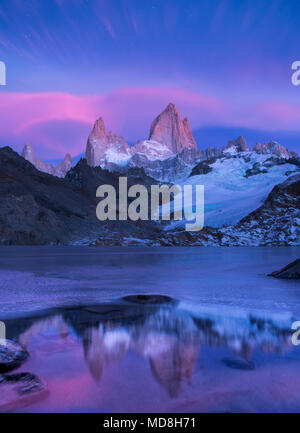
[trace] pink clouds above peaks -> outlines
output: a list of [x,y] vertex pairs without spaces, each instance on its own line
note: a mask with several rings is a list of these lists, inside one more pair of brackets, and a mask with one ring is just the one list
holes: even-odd
[[121,88],[105,94],[93,95],[74,95],[60,92],[48,93],[0,93],[0,144],[5,145],[10,144],[19,152],[27,141],[38,143],[37,153],[45,159],[63,157],[66,152],[75,155],[82,154],[87,135],[94,121],[101,113],[108,128],[127,137],[131,141],[135,141],[140,137],[145,137],[149,122],[171,99],[175,100],[180,109],[188,113],[195,126],[209,124],[211,119],[217,119],[220,113],[226,112],[223,101],[200,94],[177,89],[150,87],[145,88],[138,87],[134,88]]
[[[149,122],[171,101],[175,102],[180,111],[187,114],[193,129],[209,126],[223,126],[251,128],[269,131],[287,130],[298,131],[300,123],[300,104],[293,102],[256,100],[254,104],[252,99],[235,100],[233,95],[229,100],[200,92],[193,92],[180,89],[151,87],[119,88],[106,94],[90,95],[74,95],[60,92],[50,93],[14,93],[0,92],[0,145],[10,145],[20,152],[26,142],[39,143],[35,153],[43,159],[63,158],[67,152],[74,156],[83,153],[87,137],[95,119],[101,114],[105,121],[107,127],[131,142],[146,137]],[[183,120],[174,105],[170,105],[152,123],[149,141],[164,142],[166,152],[171,154],[187,146],[195,149],[195,145],[188,120]],[[123,143],[122,148],[128,156],[130,148]],[[144,147],[144,143],[138,147]]]

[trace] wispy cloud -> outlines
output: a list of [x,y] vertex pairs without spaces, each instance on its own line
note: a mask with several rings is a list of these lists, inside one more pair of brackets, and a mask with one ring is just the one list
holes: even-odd
[[300,119],[300,104],[292,104],[280,101],[264,101],[254,104],[241,104],[204,94],[169,88],[162,88],[146,87],[144,88],[121,88],[109,93],[96,96],[79,96],[66,93],[40,93],[36,94],[20,93],[1,93],[0,104],[0,144],[5,145],[10,145],[19,150],[28,141],[32,141],[38,149],[40,155],[46,158],[62,155],[69,151],[73,156],[84,151],[87,136],[95,120],[100,116],[104,118],[107,129],[123,135],[125,139],[131,141],[147,137],[151,121],[162,111],[169,102],[175,102],[183,116],[188,116],[194,129],[202,126],[217,125],[253,128],[272,131],[281,129],[299,131]]
[[112,38],[114,39],[118,38],[116,36],[116,34],[111,22],[108,17],[102,16],[98,17]]

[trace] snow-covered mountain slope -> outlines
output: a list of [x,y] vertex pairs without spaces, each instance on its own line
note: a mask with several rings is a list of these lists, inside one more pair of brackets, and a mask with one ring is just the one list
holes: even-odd
[[105,161],[108,163],[113,163],[122,166],[128,162],[132,155],[131,149],[130,147],[121,136],[110,133],[107,137],[108,143],[108,147],[104,155]]
[[[299,160],[285,160],[281,158],[252,152],[237,152],[232,147],[229,152],[224,153],[221,157],[216,158],[210,162],[199,164],[198,171],[201,172],[201,166],[205,174],[200,174],[189,177],[186,181],[180,184],[181,188],[185,185],[204,185],[205,191],[205,210],[204,217],[206,226],[219,227],[223,225],[234,225],[241,219],[260,206],[267,197],[274,186],[286,180],[289,175],[299,172]],[[167,226],[167,230],[185,225],[187,221],[174,221]],[[163,213],[168,209],[167,204],[161,208]]]
[[169,149],[167,145],[151,140],[144,140],[134,144],[136,145],[132,147],[132,152],[136,154],[141,154],[146,156],[150,161],[157,160],[157,159],[162,160],[169,157],[173,155],[173,152]]
[[[111,245],[133,245],[162,246],[300,246],[300,173],[289,177],[283,182],[275,186],[269,194],[263,204],[234,225],[217,228],[206,226],[200,231],[191,232],[187,231],[183,227],[172,230],[162,231],[150,237],[146,234],[138,239],[124,237],[120,240],[120,235],[115,233],[110,239]],[[98,244],[103,246],[103,239]]]
[[223,245],[250,245],[254,246],[261,245],[300,245],[300,174],[290,176],[290,177],[282,183],[274,187],[263,204],[263,205],[249,214],[233,227],[222,228]]
[[190,175],[194,167],[201,161],[207,160],[222,155],[222,150],[211,147],[205,150],[201,150],[192,148],[185,148],[178,154],[162,158],[155,158],[154,156],[150,158],[146,152],[142,153],[139,152],[135,153],[128,163],[125,169],[134,167],[143,168],[146,174],[159,181],[164,182],[176,182],[174,183],[183,182]]
[[131,159],[128,164],[126,168],[133,168],[135,167],[142,168],[148,176],[150,176],[155,179],[162,182],[176,182],[180,179],[186,179],[191,171],[193,166],[192,166],[187,163],[178,155],[173,156],[162,159],[158,158],[154,159],[154,158],[149,159],[147,155],[140,153],[136,153]]

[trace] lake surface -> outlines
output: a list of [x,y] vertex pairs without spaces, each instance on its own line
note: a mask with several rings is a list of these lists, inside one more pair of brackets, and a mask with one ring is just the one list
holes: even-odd
[[[151,412],[228,411],[253,412],[300,411],[300,347],[292,344],[291,324],[300,319],[300,282],[279,280],[265,276],[270,272],[282,267],[300,256],[300,248],[140,248],[28,247],[0,247],[0,318],[6,325],[8,338],[14,339],[27,348],[31,356],[16,372],[32,372],[48,385],[48,394],[43,399],[15,409],[20,411]],[[129,295],[164,295],[161,297],[141,296],[128,298]]]

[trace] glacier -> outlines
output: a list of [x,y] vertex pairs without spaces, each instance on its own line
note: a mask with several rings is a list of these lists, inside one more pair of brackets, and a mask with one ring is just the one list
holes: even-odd
[[[275,164],[267,169],[267,171],[247,177],[246,172],[257,163],[262,166],[270,160],[270,155],[264,155],[253,152],[244,152],[236,153],[235,149],[231,149],[230,157],[227,156],[228,152],[210,165],[212,170],[208,173],[189,177],[179,184],[182,188],[185,185],[204,185],[205,193],[205,224],[214,227],[220,227],[224,225],[233,225],[261,205],[266,198],[273,187],[287,179],[287,173],[295,174],[299,171],[294,165],[289,163],[281,164]],[[180,221],[173,221],[164,228],[168,230],[184,226],[185,220]],[[160,211],[163,214],[169,205],[163,205]]]

